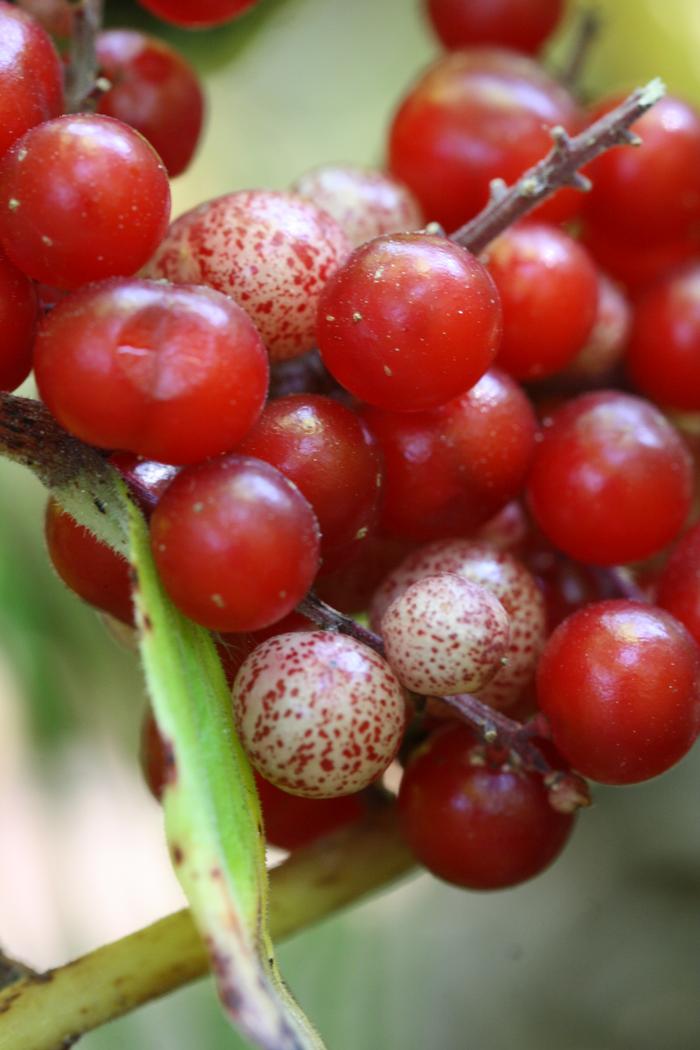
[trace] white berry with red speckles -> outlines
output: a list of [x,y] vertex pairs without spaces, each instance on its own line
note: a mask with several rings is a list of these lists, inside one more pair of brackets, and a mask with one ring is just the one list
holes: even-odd
[[479,690],[502,669],[510,635],[509,617],[500,601],[487,589],[454,574],[444,574],[423,578],[412,585],[393,601],[382,618],[381,629],[387,660],[402,684],[415,692],[430,695],[448,695]]
[[420,207],[408,188],[384,172],[347,165],[324,165],[311,170],[300,177],[292,186],[293,191],[310,200],[333,216],[341,226],[355,247],[383,234],[414,231],[421,228],[424,222]]
[[371,622],[374,630],[379,630],[384,613],[392,602],[409,587],[420,579],[445,573],[454,573],[486,588],[500,600],[510,618],[510,641],[505,655],[506,664],[478,694],[482,701],[498,709],[506,709],[517,701],[532,679],[546,636],[546,622],[544,600],[533,576],[523,564],[509,553],[487,544],[466,539],[436,541],[412,553],[387,577],[374,596],[371,613]]
[[257,190],[232,193],[207,202],[184,214],[172,225],[145,271],[151,278],[165,278],[173,282],[203,284],[230,296],[248,313],[265,342],[272,360],[283,360],[298,356],[313,348],[318,301],[325,282],[346,259],[352,247],[341,227],[330,215],[299,195],[274,191]]
[[281,634],[261,644],[244,662],[236,678],[233,691],[235,720],[241,741],[255,768],[269,781],[290,793],[312,798],[331,798],[358,792],[382,774],[396,755],[405,725],[406,714],[403,690],[384,658],[351,637],[320,631]]

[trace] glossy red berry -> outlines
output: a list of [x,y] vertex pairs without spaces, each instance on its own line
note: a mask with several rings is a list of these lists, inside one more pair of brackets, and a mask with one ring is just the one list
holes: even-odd
[[[439,221],[449,233],[475,215],[488,202],[491,179],[501,178],[510,184],[551,149],[550,127],[560,124],[572,133],[578,130],[582,118],[571,96],[534,62],[514,52],[491,48],[477,48],[447,54],[430,67],[406,95],[392,122],[389,143],[389,165],[391,172],[414,192],[428,221]],[[575,214],[582,206],[571,189],[560,192],[536,214],[554,221]]]
[[317,335],[323,363],[343,387],[370,404],[393,411],[416,411],[438,407],[471,387],[487,371],[497,351],[501,329],[501,311],[494,283],[481,263],[465,249],[441,237],[419,233],[390,235],[376,239],[357,249],[325,287],[319,301]]
[[245,456],[227,455],[183,469],[165,491],[151,518],[151,538],[154,557],[165,588],[176,605],[187,615],[204,626],[217,631],[251,631],[268,626],[288,614],[308,591],[319,568],[319,531],[312,509],[296,487],[271,465]]
[[62,113],[64,107],[62,65],[49,35],[33,17],[9,3],[0,2],[0,156],[29,129]]
[[483,257],[499,291],[503,314],[503,334],[496,361],[497,365],[519,380],[528,381],[553,375],[566,366],[584,346],[591,334],[598,307],[598,277],[595,265],[585,248],[560,229],[540,223],[526,223],[508,229],[489,245]]
[[666,610],[682,623],[700,645],[700,525],[695,525],[678,542],[659,578],[656,599],[658,605]]
[[182,173],[189,165],[199,140],[204,114],[204,99],[197,74],[180,54],[158,38],[130,29],[112,29],[99,34],[96,46],[101,75],[109,81],[111,86],[99,99],[98,112],[115,118],[139,131],[155,147],[171,178]]
[[541,657],[537,677],[538,704],[550,723],[553,741],[567,760],[583,775],[604,783],[623,784],[639,782],[660,774],[678,762],[691,747],[700,731],[700,649],[682,625],[664,610],[625,600],[594,603],[567,618],[551,636]]
[[2,337],[0,344],[0,390],[13,391],[26,379],[32,369],[32,350],[38,318],[38,306],[37,295],[32,282],[0,253],[0,330]]
[[439,729],[414,753],[406,768],[399,793],[398,806],[401,829],[414,855],[436,876],[461,887],[477,890],[499,889],[516,885],[544,871],[560,853],[574,825],[572,815],[557,812],[550,804],[542,776],[505,761],[502,755],[482,746],[467,727],[453,722]]
[[280,635],[260,645],[244,663],[234,685],[234,712],[239,736],[255,768],[267,779],[288,792],[311,798],[329,798],[351,794],[365,787],[381,775],[396,755],[405,725],[405,702],[401,687],[385,660],[366,646],[347,636],[318,631]]
[[212,27],[221,25],[238,17],[256,4],[259,0],[195,0],[145,0],[139,0],[142,6],[164,21],[187,29]]
[[75,288],[83,284],[111,276],[132,274],[147,262],[166,231],[170,209],[170,194],[167,174],[157,154],[141,135],[123,123],[102,115],[77,114],[60,117],[31,129],[9,149],[0,163],[0,240],[11,262],[34,279],[59,288]]
[[250,316],[263,337],[272,360],[278,361],[299,356],[314,347],[317,302],[325,283],[349,254],[351,245],[335,219],[314,204],[294,194],[255,189],[231,194],[206,202],[181,216],[171,227],[160,248],[147,267],[147,275],[180,283],[204,284],[232,297]]
[[[700,217],[700,114],[685,101],[667,94],[630,128],[643,142],[637,149],[613,149],[601,155],[587,167],[586,173],[592,180],[591,192],[585,195],[584,214],[591,223],[618,239],[634,244],[673,241],[687,234],[691,225]],[[623,99],[617,96],[599,103],[592,115],[594,119],[609,111]]]
[[549,540],[571,557],[595,565],[611,565],[639,560],[659,551],[676,537],[690,510],[692,490],[692,461],[678,432],[651,403],[612,390],[576,397],[554,413],[546,426],[534,459],[528,485],[528,498],[536,521]]
[[380,458],[374,442],[360,418],[350,409],[329,398],[317,395],[296,394],[269,402],[257,423],[236,450],[242,454],[259,458],[273,465],[294,482],[313,508],[321,530],[321,552],[324,571],[335,568],[354,554],[375,525],[381,492],[382,475]]
[[62,510],[54,500],[50,499],[47,504],[44,527],[48,552],[55,570],[64,583],[82,599],[97,608],[128,624],[133,624],[133,609],[129,566],[127,560],[98,540],[85,528],[77,523],[74,518]]
[[535,53],[556,27],[563,13],[563,0],[426,0],[427,14],[434,29],[443,45],[451,50],[466,48],[478,45],[496,45],[528,53]]
[[35,345],[35,371],[40,394],[58,421],[73,434],[98,447],[126,450],[167,463],[191,463],[233,448],[251,428],[262,409],[267,387],[268,363],[263,343],[246,314],[233,301],[207,288],[176,286],[133,278],[117,279],[88,286],[63,301],[44,319]]
[[534,453],[537,425],[532,407],[519,385],[506,374],[492,368],[467,393],[430,412],[390,412],[374,408],[363,408],[363,415],[378,442],[384,460],[384,481],[380,525],[387,534],[421,542],[467,534],[483,524],[521,491]]
[[627,370],[636,388],[643,394],[663,406],[689,411],[700,411],[700,266],[696,263],[654,284],[635,304],[632,329],[626,359]]

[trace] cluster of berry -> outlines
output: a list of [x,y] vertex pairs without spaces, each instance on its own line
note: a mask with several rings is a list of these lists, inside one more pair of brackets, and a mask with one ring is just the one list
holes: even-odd
[[[700,115],[679,99],[666,98],[634,125],[643,148],[611,151],[590,164],[591,193],[562,188],[529,218],[476,245],[469,220],[548,151],[553,126],[576,134],[593,118],[531,57],[562,14],[559,0],[499,0],[490,4],[429,0],[428,12],[448,51],[412,86],[392,120],[388,173],[328,165],[302,176],[289,192],[238,191],[200,205],[169,226],[169,180],[190,158],[201,124],[202,98],[192,72],[164,46],[130,31],[103,34],[98,59],[113,87],[94,100],[101,112],[62,116],[61,66],[49,38],[31,17],[0,1],[0,41],[15,40],[11,65],[0,61],[0,315],[4,329],[2,386],[12,390],[33,367],[41,398],[67,431],[108,453],[150,521],[153,554],[165,588],[178,609],[214,633],[229,678],[240,737],[257,771],[269,841],[291,849],[363,813],[369,788],[399,755],[405,767],[397,801],[402,827],[418,858],[442,878],[477,889],[512,885],[541,871],[560,852],[574,820],[570,770],[602,783],[627,784],[653,777],[681,759],[700,731],[700,525],[685,534],[666,565],[663,556],[692,519],[695,467],[685,440],[663,410],[700,411],[700,241]],[[48,550],[61,577],[82,597],[129,624],[132,620],[127,564],[51,503],[47,516]],[[166,777],[167,759],[151,721],[146,732],[147,766],[156,792]],[[185,24],[202,24],[180,0],[146,5]],[[497,727],[536,718],[510,738]],[[368,612],[374,632],[349,617]]]

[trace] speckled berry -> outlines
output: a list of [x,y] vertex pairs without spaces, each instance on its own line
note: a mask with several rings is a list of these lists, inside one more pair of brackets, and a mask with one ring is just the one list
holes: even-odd
[[323,165],[303,174],[292,186],[292,190],[325,210],[337,220],[354,247],[383,234],[420,229],[424,222],[419,204],[407,187],[384,172],[350,165]]
[[487,589],[498,598],[510,617],[510,641],[505,654],[506,664],[478,694],[481,700],[498,709],[506,709],[515,703],[532,680],[546,634],[546,622],[544,602],[533,576],[521,562],[508,552],[499,550],[488,544],[466,539],[456,539],[435,542],[420,548],[408,556],[385,580],[374,596],[371,613],[372,628],[378,630],[385,612],[390,604],[409,587],[419,580],[444,573],[454,573]]
[[313,348],[317,304],[323,286],[350,252],[351,246],[340,226],[330,215],[307,200],[293,194],[261,190],[235,192],[207,202],[184,214],[173,224],[147,268],[147,275],[180,283],[205,284],[232,297],[248,313],[265,341],[272,361],[293,358]]
[[509,617],[499,600],[487,589],[454,574],[444,574],[418,580],[392,602],[382,618],[381,630],[388,662],[402,684],[413,691],[424,694],[448,695],[479,690],[502,668],[510,634]]
[[381,775],[396,755],[405,725],[405,705],[402,689],[385,660],[366,646],[350,637],[320,631],[279,635],[263,643],[245,661],[235,681],[233,693],[236,725],[243,745],[257,771],[274,784],[294,794],[312,798],[332,798],[360,791]]

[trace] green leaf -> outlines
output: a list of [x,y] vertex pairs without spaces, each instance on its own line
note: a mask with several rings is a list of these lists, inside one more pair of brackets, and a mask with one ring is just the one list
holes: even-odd
[[261,817],[251,769],[233,728],[230,694],[210,634],[181,615],[165,596],[152,560],[147,529],[138,510],[131,506],[129,516],[132,561],[135,572],[135,600],[141,638],[141,654],[156,721],[173,758],[171,775],[164,796],[166,831],[174,867],[209,951],[223,1006],[245,1036],[266,1050],[318,1050],[324,1045],[281,982],[267,928],[268,888]]

